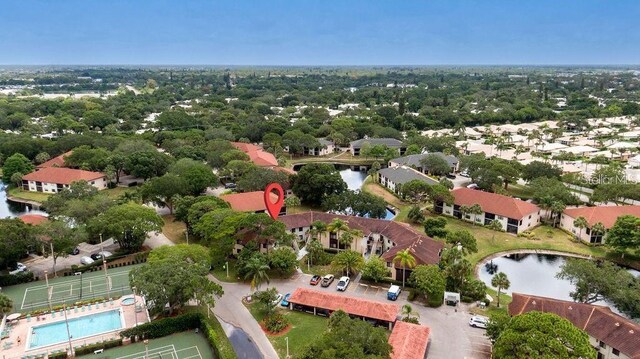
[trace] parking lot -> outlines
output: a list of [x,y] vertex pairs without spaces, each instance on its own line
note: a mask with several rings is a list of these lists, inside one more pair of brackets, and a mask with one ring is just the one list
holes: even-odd
[[[396,303],[400,306],[408,303],[412,305],[413,310],[420,314],[419,320],[421,324],[429,326],[432,330],[428,353],[428,358],[461,358],[490,358],[491,348],[490,342],[484,334],[485,329],[473,328],[468,325],[469,320],[472,316],[469,311],[467,304],[462,303],[457,307],[453,307],[444,305],[439,308],[428,308],[418,302],[407,302],[408,291],[402,291]],[[336,286],[339,278],[335,279],[329,287],[311,286],[309,282],[311,275],[296,273],[290,280],[272,280],[270,287],[276,287],[280,293],[291,293],[298,287],[310,288],[322,291],[330,291],[334,293],[384,302],[388,302],[387,297],[387,291],[390,285],[385,283],[377,285],[369,285],[361,284],[354,280],[350,283],[345,292],[336,291]]]
[[[57,257],[56,271],[60,271],[66,268],[71,268],[72,265],[81,265],[80,260],[83,256],[89,256],[94,253],[100,252],[101,248],[100,244],[95,244],[95,245],[83,242],[77,246],[80,252],[78,255],[69,255],[66,257]],[[20,261],[27,266],[27,269],[39,277],[43,277],[45,270],[52,274],[53,266],[53,259],[51,256],[45,257],[32,254],[26,259]],[[104,241],[103,245],[105,251],[109,251],[113,253],[118,249],[118,245],[111,239]]]

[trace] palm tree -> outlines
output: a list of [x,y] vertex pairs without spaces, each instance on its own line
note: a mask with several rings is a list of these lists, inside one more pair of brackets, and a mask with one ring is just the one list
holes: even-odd
[[414,256],[409,252],[408,248],[397,253],[393,259],[393,263],[399,262],[399,264],[403,266],[402,284],[404,289],[405,284],[406,270],[407,267],[412,268],[416,266],[416,260]]
[[599,236],[597,235],[603,236],[606,231],[606,227],[600,222],[598,222],[592,226],[591,231],[592,235],[594,235]]
[[311,238],[312,239],[317,238],[321,243],[322,235],[327,232],[327,224],[321,221],[317,220],[311,224],[311,227],[308,233],[310,234]]
[[12,311],[13,303],[11,299],[9,297],[2,293],[0,293],[0,314],[7,314],[11,312]]
[[358,271],[364,265],[364,260],[361,254],[355,251],[351,250],[347,250],[339,253],[333,258],[332,265],[337,268],[344,272],[346,272],[348,277],[350,276],[351,272]]
[[253,291],[258,289],[262,283],[266,282],[268,285],[270,281],[267,272],[270,268],[260,257],[254,256],[247,261],[245,268],[247,272],[245,275],[244,279],[251,279],[251,290]]
[[581,238],[582,230],[587,227],[588,227],[588,223],[586,219],[584,217],[580,216],[576,218],[573,223],[574,227],[578,228],[580,229],[578,237]]
[[477,222],[477,216],[483,214],[484,212],[479,204],[476,203],[469,207],[469,213],[474,215],[473,224],[475,225]]
[[500,294],[502,289],[508,289],[510,286],[510,282],[507,276],[504,272],[500,272],[495,275],[494,276],[491,281],[491,285],[497,288],[497,307],[500,307]]
[[561,216],[562,212],[566,209],[566,205],[562,202],[558,201],[554,201],[551,205],[550,211],[554,214],[555,214],[555,216],[553,220],[553,227],[557,227],[557,223]]
[[417,322],[417,318],[421,317],[420,316],[419,312],[414,311],[411,305],[410,304],[406,304],[402,306],[401,311],[402,320],[408,322]]
[[[354,236],[356,236],[360,231],[355,231],[350,228],[346,222],[338,218],[334,218],[330,224],[326,226],[326,231],[336,233],[339,239],[339,248],[341,244],[345,246],[348,244],[349,246],[353,240]],[[349,234],[344,235],[348,232]]]
[[362,236],[362,231],[355,229],[350,229],[347,231],[343,231],[341,235],[338,240],[340,245],[346,248],[347,247],[351,248],[351,245],[354,239]]
[[465,205],[461,205],[459,208],[459,212],[461,213],[462,220],[465,221],[466,221],[466,215],[470,213],[470,207]]

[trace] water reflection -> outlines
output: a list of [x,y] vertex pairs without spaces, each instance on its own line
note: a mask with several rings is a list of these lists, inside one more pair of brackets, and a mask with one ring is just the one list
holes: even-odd
[[[496,272],[504,272],[510,280],[510,288],[505,292],[508,294],[515,292],[542,296],[565,300],[572,300],[570,294],[575,288],[568,280],[555,278],[555,275],[560,271],[561,267],[566,261],[566,257],[562,256],[541,254],[513,254],[502,257],[496,258],[480,266],[479,277],[487,286],[491,287],[491,279]],[[629,268],[629,272],[636,276],[640,276],[640,272]],[[600,301],[600,302],[593,303],[612,307],[609,302]]]
[[[357,171],[350,169],[339,170],[340,175],[347,185],[349,190],[355,191],[361,189],[363,183],[368,175],[365,171]],[[384,219],[390,220],[395,217],[395,213],[388,209],[387,208],[386,214]]]
[[0,218],[12,218],[28,213],[35,214],[39,214],[46,215],[46,212],[38,210],[34,210],[31,206],[20,203],[14,202],[7,200],[6,185],[0,181]]

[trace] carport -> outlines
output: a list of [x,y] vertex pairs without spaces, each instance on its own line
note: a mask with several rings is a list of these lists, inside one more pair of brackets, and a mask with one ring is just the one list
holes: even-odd
[[297,288],[289,298],[289,308],[292,310],[298,310],[312,313],[315,315],[329,315],[335,311],[339,310],[343,310],[351,316],[372,322],[376,325],[384,325],[390,330],[392,329],[397,317],[399,310],[398,304],[385,303],[352,297],[304,288]]
[[422,359],[426,358],[427,348],[431,331],[430,327],[399,321],[396,324],[388,340],[393,349],[391,356],[391,359]]

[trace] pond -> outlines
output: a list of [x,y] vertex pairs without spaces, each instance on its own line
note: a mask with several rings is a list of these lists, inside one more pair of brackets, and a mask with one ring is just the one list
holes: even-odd
[[[353,191],[360,190],[367,176],[368,176],[366,171],[357,171],[349,168],[338,171],[342,178],[346,182],[348,189]],[[385,219],[390,220],[395,217],[395,213],[387,208],[386,213]]]
[[6,186],[1,180],[0,182],[0,218],[12,218],[28,213],[35,214],[39,214],[46,215],[46,212],[32,209],[31,206],[26,205],[22,203],[13,202],[7,199]]
[[[560,271],[561,267],[566,261],[566,257],[557,255],[537,254],[511,254],[491,260],[482,264],[479,271],[479,278],[489,287],[491,287],[491,279],[496,272],[504,272],[509,279],[511,284],[506,294],[514,292],[549,297],[564,300],[572,300],[569,293],[574,290],[574,286],[568,280],[555,278],[555,275]],[[615,308],[609,303],[603,301],[594,303],[595,304],[610,306],[615,312]],[[640,272],[632,269],[628,269],[635,277],[640,276]]]

